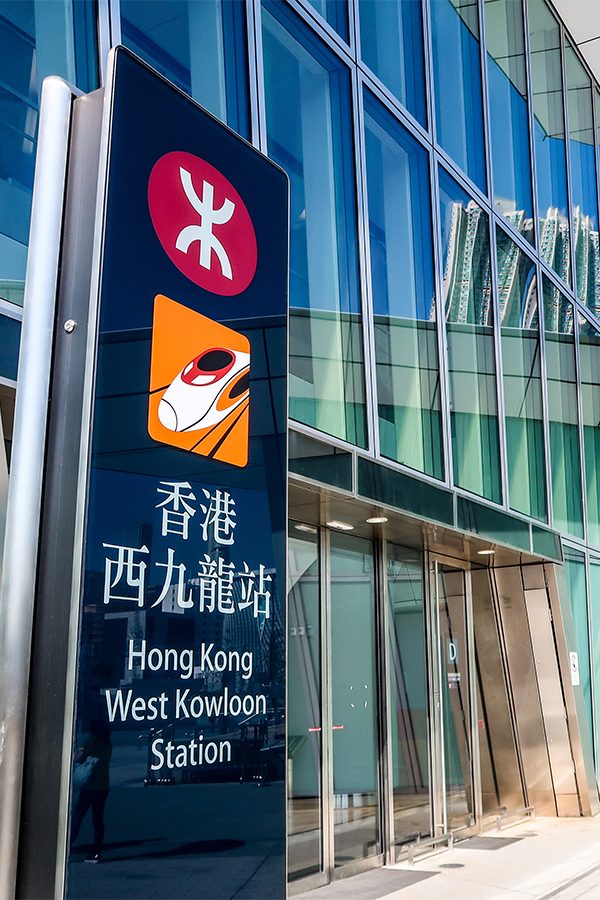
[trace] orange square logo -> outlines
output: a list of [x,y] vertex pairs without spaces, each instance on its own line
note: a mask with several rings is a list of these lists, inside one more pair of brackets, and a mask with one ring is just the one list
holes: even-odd
[[162,295],[156,295],[154,305],[149,396],[148,433],[153,440],[240,467],[246,466],[248,461],[250,344],[245,336],[190,309]]

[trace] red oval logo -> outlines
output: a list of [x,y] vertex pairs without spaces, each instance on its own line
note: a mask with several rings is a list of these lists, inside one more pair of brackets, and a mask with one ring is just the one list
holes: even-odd
[[207,162],[187,152],[173,151],[160,158],[153,167],[148,184],[148,204],[153,225],[162,247],[176,267],[195,284],[213,293],[228,296],[239,294],[247,288],[255,275],[257,263],[257,244],[253,225],[247,209],[238,192],[225,176]]

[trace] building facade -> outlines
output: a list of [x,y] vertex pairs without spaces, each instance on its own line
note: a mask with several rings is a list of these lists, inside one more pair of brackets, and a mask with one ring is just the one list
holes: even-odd
[[154,0],[1,0],[0,39],[3,51],[0,106],[0,405],[5,457],[0,463],[10,477],[14,404],[41,79],[57,73],[86,93],[102,85],[108,48],[122,43],[280,165],[290,178],[289,471],[287,711],[288,875],[291,893],[401,857],[414,842],[471,835],[502,819],[534,811],[549,815],[591,815],[599,811],[600,755],[600,483],[600,257],[599,232],[600,85],[551,2],[540,0]]

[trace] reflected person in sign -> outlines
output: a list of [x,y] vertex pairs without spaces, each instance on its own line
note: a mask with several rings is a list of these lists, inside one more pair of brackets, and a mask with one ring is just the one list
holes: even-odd
[[94,836],[93,851],[86,857],[85,862],[94,863],[100,862],[104,841],[104,811],[109,792],[109,770],[112,753],[112,745],[109,726],[105,722],[93,721],[90,727],[90,733],[83,746],[78,751],[75,758],[76,766],[82,766],[87,762],[88,771],[82,784],[74,807],[71,828],[71,847],[77,839],[82,823],[87,813],[91,807]]

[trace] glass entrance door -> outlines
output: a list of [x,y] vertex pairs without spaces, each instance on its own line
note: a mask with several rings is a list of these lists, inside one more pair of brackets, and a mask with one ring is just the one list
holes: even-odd
[[331,738],[332,744],[334,864],[336,868],[376,856],[380,853],[378,710],[376,651],[375,585],[373,547],[371,541],[331,533],[330,546],[330,608],[331,658],[330,677],[332,704]]
[[441,782],[442,815],[437,817],[443,821],[445,830],[464,833],[475,828],[477,817],[475,780],[476,768],[474,754],[473,726],[475,701],[472,687],[473,665],[473,650],[470,632],[470,598],[467,593],[467,571],[435,561],[435,598],[437,626],[437,658],[439,662],[438,683],[439,710],[438,715],[443,752],[441,758],[443,772],[437,774]]
[[380,644],[375,585],[375,555],[372,541],[292,522],[288,548],[288,876],[292,894],[331,881],[341,871],[355,871],[382,862],[382,822],[380,788],[381,724],[381,701],[377,678]]

